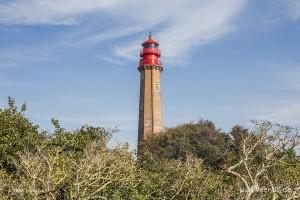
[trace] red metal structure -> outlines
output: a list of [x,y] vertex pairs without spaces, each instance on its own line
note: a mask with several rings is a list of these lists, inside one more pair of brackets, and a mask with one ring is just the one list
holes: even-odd
[[161,56],[161,52],[158,47],[159,47],[159,45],[158,41],[154,40],[152,37],[151,33],[150,33],[147,40],[143,43],[142,44],[143,48],[140,52],[140,57],[141,57],[139,65],[139,72],[142,68],[151,66],[152,67],[156,67],[160,69],[162,71],[163,69],[161,61],[159,59]]

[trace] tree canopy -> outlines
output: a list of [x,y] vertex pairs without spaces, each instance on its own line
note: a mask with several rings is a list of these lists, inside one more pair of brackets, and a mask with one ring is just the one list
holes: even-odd
[[191,154],[198,158],[202,159],[206,165],[212,168],[216,169],[220,169],[225,168],[228,163],[235,159],[236,155],[232,147],[232,138],[221,130],[216,128],[212,121],[205,120],[201,120],[200,122],[194,123],[185,124],[172,128],[167,129],[166,132],[160,134],[154,135],[145,141],[143,146],[145,154],[149,153],[158,157],[170,159],[176,159],[185,160],[187,156]]
[[163,133],[155,134],[143,143],[141,155],[137,157],[134,151],[130,150],[127,144],[120,144],[114,147],[108,146],[111,136],[118,130],[86,125],[72,131],[62,128],[58,120],[52,119],[54,132],[43,132],[24,115],[26,108],[25,104],[18,108],[13,99],[9,98],[7,108],[0,109],[0,199],[125,199],[179,199],[296,199],[300,198],[300,164],[295,153],[295,146],[299,145],[299,135],[297,130],[289,127],[265,121],[259,122],[254,121],[252,126],[248,129],[241,126],[235,126],[227,133],[215,127],[213,122],[206,120],[180,125],[173,128],[169,128]]

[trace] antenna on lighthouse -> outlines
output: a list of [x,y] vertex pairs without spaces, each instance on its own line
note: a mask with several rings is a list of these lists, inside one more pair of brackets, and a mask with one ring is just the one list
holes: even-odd
[[152,32],[149,33],[149,38],[152,38]]

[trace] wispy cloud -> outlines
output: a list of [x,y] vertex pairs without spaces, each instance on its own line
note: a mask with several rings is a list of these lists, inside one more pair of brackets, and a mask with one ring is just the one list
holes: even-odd
[[285,124],[293,126],[300,128],[300,121],[297,119],[300,119],[300,101],[299,103],[300,95],[299,93],[300,89],[300,69],[298,65],[292,64],[288,64],[284,65],[283,64],[271,69],[274,71],[270,74],[274,77],[274,89],[277,89],[280,93],[284,92],[283,96],[280,95],[269,99],[269,103],[264,106],[260,111],[260,115],[255,118],[261,119],[268,120]]
[[[106,62],[111,61],[115,64],[124,62],[124,60],[135,60],[139,50],[139,45],[142,39],[141,35],[148,31],[155,31],[158,40],[161,42],[164,59],[168,64],[177,64],[186,59],[193,49],[200,46],[220,39],[230,32],[239,28],[237,21],[239,15],[245,8],[249,0],[188,0],[184,1],[180,0],[160,0],[159,2],[143,0],[86,0],[82,1],[76,0],[12,0],[0,2],[0,24],[17,25],[34,25],[39,24],[62,25],[76,25],[75,32],[86,27],[95,25],[95,21],[99,21],[99,25],[101,21],[108,19],[113,23],[107,22],[106,26],[99,29],[95,28],[89,31],[64,39],[73,45],[99,45],[99,43],[112,40],[117,38],[122,40],[118,40],[118,44],[111,43],[112,48],[108,50],[103,58]],[[286,14],[293,19],[299,19],[300,15],[300,0],[275,0],[274,4],[282,3],[287,10]]]
[[108,63],[111,63],[117,66],[122,66],[126,65],[126,62],[123,61],[119,59],[114,59],[113,57],[105,55],[100,56],[96,55],[95,57],[100,60],[104,61]]
[[119,1],[117,0],[86,0],[82,1],[74,0],[14,0],[0,4],[0,23],[9,24],[20,24],[24,25],[37,24],[46,24],[67,25],[76,24],[79,17],[90,12],[94,12],[101,9],[113,6]]
[[12,46],[14,47],[4,48],[0,49],[0,58],[1,62],[0,64],[0,68],[13,67],[24,66],[25,63],[32,62],[49,60],[53,60],[54,56],[53,55],[52,49],[48,46]]
[[[209,1],[205,0],[192,0],[186,1],[174,0],[170,5],[170,1],[163,0],[158,4],[154,4],[151,2],[137,3],[134,9],[137,13],[129,9],[124,9],[124,12],[128,12],[127,15],[136,23],[149,30],[147,24],[155,25],[158,27],[156,30],[157,39],[161,41],[164,54],[164,60],[171,64],[175,64],[181,61],[196,47],[216,40],[221,38],[229,32],[235,29],[235,19],[245,6],[247,2],[246,0],[231,0],[227,1],[213,0]],[[114,48],[115,56],[124,59],[135,59],[139,48],[138,43],[139,45],[140,40],[135,39],[130,42]]]
[[104,41],[116,38],[123,37],[130,35],[133,33],[140,32],[146,29],[144,28],[146,27],[136,26],[130,26],[132,27],[119,28],[121,29],[115,28],[112,30],[104,32],[93,34],[90,36],[83,37],[80,41],[74,43],[75,45],[90,44],[98,44]]
[[[157,37],[162,43],[162,50],[164,51],[165,61],[171,63],[171,61],[176,63],[185,58],[192,49],[200,45],[214,41],[221,38],[229,32],[235,29],[235,20],[246,4],[248,0],[189,0],[185,1],[179,0],[162,0],[157,2],[142,0],[87,0],[83,1],[73,0],[14,0],[7,3],[0,3],[0,23],[29,25],[34,24],[58,24],[67,25],[80,24],[80,19],[88,14],[94,14],[93,17],[101,19],[105,16],[108,16],[116,21],[116,25],[112,25],[94,34],[84,35],[78,43],[94,44],[115,38],[120,38],[151,30],[155,30]],[[112,47],[113,53],[111,60],[120,59],[136,59],[141,38],[134,37],[130,42],[120,43],[116,46]]]
[[292,103],[287,103],[284,105],[278,105],[277,107],[273,107],[270,111],[259,117],[259,119],[263,119],[272,121],[289,125],[293,126],[300,127],[300,121],[297,119],[300,119],[300,102],[296,102]]
[[281,0],[283,4],[284,4],[287,9],[287,14],[294,20],[296,20],[300,18],[300,1],[298,0]]

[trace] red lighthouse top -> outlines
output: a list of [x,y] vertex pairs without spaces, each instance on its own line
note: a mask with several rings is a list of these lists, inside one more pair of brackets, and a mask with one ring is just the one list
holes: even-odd
[[158,59],[161,57],[161,53],[158,47],[159,47],[159,45],[158,41],[154,40],[152,37],[151,33],[150,33],[147,40],[146,41],[142,43],[143,48],[140,52],[140,57],[141,57],[139,65],[139,70],[143,69],[146,67],[155,67],[158,69],[162,70],[162,64],[160,60]]
[[157,45],[158,47],[159,45],[158,41],[154,40],[152,37],[151,31],[149,35],[148,34],[148,39],[141,45],[144,46],[147,44],[152,44],[152,43]]

